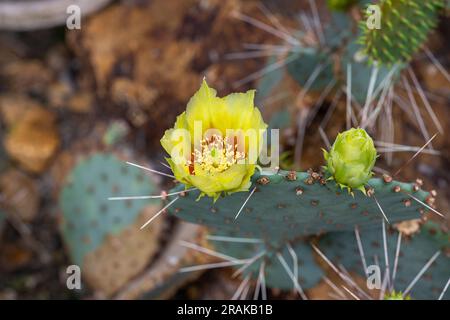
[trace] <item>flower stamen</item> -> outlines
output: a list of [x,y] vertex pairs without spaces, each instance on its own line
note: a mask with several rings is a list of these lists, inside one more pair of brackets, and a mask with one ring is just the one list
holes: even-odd
[[194,150],[193,158],[194,164],[191,160],[188,165],[192,166],[196,164],[204,171],[210,174],[223,172],[233,165],[238,163],[238,161],[245,158],[245,153],[237,151],[237,144],[235,143],[231,144],[220,135],[214,135],[209,139],[202,139],[200,148]]

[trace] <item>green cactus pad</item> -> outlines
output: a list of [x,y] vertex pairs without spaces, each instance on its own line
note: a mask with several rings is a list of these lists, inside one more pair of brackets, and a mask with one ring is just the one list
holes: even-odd
[[[291,242],[291,248],[295,253],[294,257],[290,252],[286,243],[267,242],[255,243],[242,243],[218,241],[211,241],[216,250],[237,259],[248,259],[254,257],[263,252],[265,253],[242,272],[243,276],[250,275],[253,280],[257,280],[261,265],[264,260],[264,271],[266,286],[286,290],[295,289],[292,278],[290,277],[277,256],[277,253],[281,253],[286,263],[293,274],[296,267],[298,271],[297,275],[298,282],[302,289],[310,289],[319,283],[323,275],[322,269],[315,263],[313,252],[310,246],[300,238],[298,240]],[[231,232],[229,233],[220,233],[220,236],[237,237],[244,236],[238,232]],[[234,268],[239,269],[240,265]]]
[[99,153],[80,161],[70,174],[60,195],[59,202],[63,217],[61,228],[62,235],[65,243],[68,247],[73,262],[82,266],[83,257],[100,246],[107,235],[111,234],[115,235],[120,233],[123,229],[133,223],[143,208],[157,200],[113,201],[107,199],[112,196],[123,195],[150,195],[156,193],[157,189],[150,179],[146,178],[140,169],[128,166],[114,155],[105,153]]
[[364,45],[366,52],[371,59],[388,65],[402,61],[408,62],[414,53],[419,49],[426,39],[430,31],[436,27],[437,23],[439,10],[444,6],[444,0],[383,0],[378,3],[381,13],[381,28],[370,30],[366,24],[366,19],[362,20],[360,25],[363,32],[359,42]]
[[[403,236],[401,246],[396,277],[393,288],[397,291],[403,292],[425,264],[438,250],[443,251],[440,255],[414,286],[410,293],[411,299],[437,299],[450,276],[450,258],[447,254],[450,247],[450,240],[448,234],[444,234],[434,222],[427,222],[418,233],[409,238]],[[364,276],[363,268],[354,232],[334,232],[326,235],[320,241],[318,247],[333,263],[341,263],[347,270],[356,272]],[[375,264],[375,255],[378,259],[383,276],[385,268],[382,229],[380,228],[360,231],[361,240],[367,265]],[[387,243],[391,277],[393,268],[398,236],[398,232],[387,232]],[[450,291],[447,291],[443,299],[450,299]],[[381,222],[377,225],[381,226]]]
[[[365,227],[373,226],[374,222],[379,220],[382,215],[373,197],[367,197],[359,192],[352,196],[342,190],[332,181],[327,182],[315,176],[316,181],[307,172],[291,173],[281,172],[268,176],[254,175],[252,180],[257,189],[252,195],[235,221],[235,217],[250,193],[241,192],[230,195],[224,199],[220,199],[215,203],[210,199],[197,200],[199,193],[195,191],[187,192],[185,196],[178,199],[170,209],[176,216],[193,223],[202,224],[229,232],[237,231],[250,237],[265,239],[287,241],[303,236],[312,235],[328,231],[345,230],[353,230],[355,224]],[[425,201],[429,194],[421,190],[413,192],[413,185],[394,181],[386,183],[381,179],[371,179],[368,184],[375,189],[375,195],[391,223],[407,219],[420,218],[422,205],[412,200],[405,192],[414,194],[415,198]],[[173,191],[180,191],[185,187],[181,184]],[[397,185],[403,191],[397,192],[393,190]],[[287,179],[294,174],[295,181]]]
[[[258,83],[258,86],[256,92],[256,96],[257,104],[262,107],[265,105],[262,102],[266,99],[272,94],[274,90],[281,82],[284,76],[285,72],[285,68],[278,68],[274,70],[265,74]],[[266,65],[269,66],[277,63],[277,58],[279,57],[273,56],[275,57],[270,57],[267,61]]]
[[[352,94],[358,103],[363,104],[365,103],[370,85],[370,81],[373,70],[373,66],[367,65],[367,56],[364,56],[363,48],[359,45],[353,42],[352,41],[345,49],[341,62],[342,76],[344,81],[347,82],[347,65],[351,65],[351,90]],[[378,65],[377,76],[374,85],[374,90],[377,97],[381,95],[381,90],[377,90],[386,78],[392,71],[392,84],[399,80],[400,73],[405,66],[402,62],[395,65],[396,70],[392,70],[394,66],[389,66]]]
[[332,12],[330,16],[330,21],[324,27],[324,31],[325,43],[326,47],[333,50],[339,47],[344,43],[349,40],[352,35],[352,21],[346,13],[336,12]]
[[323,91],[334,77],[333,68],[333,64],[329,54],[324,53],[312,48],[308,48],[300,52],[291,53],[296,56],[294,60],[286,66],[290,75],[296,80],[298,84],[304,87],[315,70],[319,65],[323,65],[323,68],[316,78],[310,85],[309,89],[312,91]]

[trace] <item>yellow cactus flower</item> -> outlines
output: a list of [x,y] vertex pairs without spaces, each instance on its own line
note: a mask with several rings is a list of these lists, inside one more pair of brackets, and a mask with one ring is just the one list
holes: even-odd
[[186,111],[179,115],[173,128],[166,131],[161,140],[162,147],[171,155],[167,160],[177,180],[185,184],[186,188],[195,187],[201,191],[201,196],[207,195],[215,200],[222,194],[229,194],[241,191],[248,191],[251,184],[250,179],[254,173],[261,148],[263,135],[267,127],[259,111],[254,105],[254,90],[250,90],[245,93],[234,93],[222,98],[216,96],[216,91],[208,86],[204,79],[201,87],[188,102]]

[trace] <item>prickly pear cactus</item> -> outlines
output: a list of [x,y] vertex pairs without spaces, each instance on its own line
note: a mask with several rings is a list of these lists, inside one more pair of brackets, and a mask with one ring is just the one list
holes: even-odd
[[[362,46],[354,42],[352,42],[345,47],[341,62],[341,69],[342,71],[340,76],[345,83],[351,87],[352,94],[358,103],[363,104],[365,103],[371,82],[371,77],[374,76],[375,68],[367,63],[369,58],[365,53]],[[381,65],[376,66],[376,77],[374,77],[373,88],[377,89],[388,81],[391,83],[395,83],[399,79],[401,71],[405,68],[405,64],[400,61],[396,61],[395,70],[394,67],[389,68],[385,66]],[[347,67],[349,68],[350,76],[350,83],[347,83]],[[374,92],[374,98],[379,97],[381,93],[379,89],[378,91]]]
[[360,41],[364,46],[367,54],[372,61],[377,61],[388,65],[403,61],[407,62],[420,47],[426,39],[431,30],[436,27],[439,12],[444,6],[444,0],[432,0],[428,1],[416,0],[383,0],[378,3],[381,14],[380,20],[381,24],[380,29],[369,29],[366,22],[370,14],[361,22],[362,35]]
[[[199,193],[194,191],[187,193],[176,202],[174,214],[182,219],[195,223],[203,224],[223,230],[232,231],[237,231],[251,237],[266,238],[271,241],[283,241],[301,236],[314,235],[328,231],[343,230],[353,230],[355,224],[369,227],[374,225],[374,221],[378,221],[382,215],[376,202],[375,197],[391,222],[420,218],[424,208],[407,195],[411,194],[422,201],[427,201],[429,193],[416,188],[414,184],[410,184],[394,181],[386,182],[382,179],[377,178],[369,180],[369,184],[373,189],[374,195],[366,196],[356,191],[353,196],[341,189],[332,181],[328,181],[318,173],[280,171],[272,175],[255,174],[252,179],[255,191],[243,208],[238,218],[234,219],[249,195],[245,193],[239,193],[231,195],[214,203],[209,199],[196,200]],[[179,191],[184,186],[180,186],[174,191]]]
[[[378,199],[380,206],[385,209],[391,222],[421,217],[424,208],[406,195],[410,193],[422,201],[428,201],[429,193],[418,189],[415,185],[380,179],[371,179],[368,184],[373,188],[367,197],[359,192],[352,196],[338,187],[334,181],[326,181],[320,174],[312,172],[307,173],[281,172],[270,175],[255,174],[252,180],[255,186],[254,193],[244,205],[249,194],[245,193],[233,194],[214,203],[209,199],[196,200],[199,195],[194,191],[188,192],[177,200],[176,206],[171,211],[174,215],[190,222],[211,226],[211,232],[216,235],[234,238],[250,237],[255,243],[246,243],[218,242],[213,244],[218,251],[235,259],[252,261],[242,274],[257,280],[261,268],[265,268],[266,281],[268,286],[287,290],[293,287],[293,273],[299,265],[301,272],[294,277],[299,281],[300,288],[307,289],[314,287],[321,279],[322,271],[316,264],[308,241],[309,237],[328,231],[345,230],[352,230],[356,224],[369,228],[377,226],[382,216],[374,196]],[[173,191],[179,191],[184,188],[180,186]]]
[[145,267],[149,260],[155,253],[158,246],[158,238],[161,228],[160,219],[144,230],[139,230],[140,226],[160,209],[160,203],[156,200],[122,201],[108,201],[109,197],[116,195],[151,195],[157,193],[158,189],[152,180],[147,178],[139,169],[130,167],[111,153],[96,153],[79,162],[69,175],[65,186],[60,194],[59,200],[62,216],[62,221],[60,229],[64,242],[69,252],[72,262],[80,266],[86,281],[92,288],[106,295],[110,295]]
[[[261,241],[254,243],[241,243],[221,241],[213,241],[213,245],[216,250],[237,259],[242,260],[259,257],[242,272],[243,277],[249,276],[253,279],[257,279],[260,272],[264,271],[266,284],[269,287],[285,290],[296,289],[293,285],[292,279],[285,269],[278,255],[281,255],[282,259],[287,266],[298,281],[301,289],[310,289],[319,283],[323,276],[323,272],[316,262],[310,245],[302,239],[298,239],[284,243]],[[215,233],[215,236],[224,237],[238,237],[243,234],[236,232],[229,232],[227,233]]]
[[[441,252],[437,258],[417,282],[409,293],[412,299],[437,299],[442,291],[450,276],[450,258],[449,254],[450,244],[449,236],[440,229],[437,224],[430,221],[423,225],[418,233],[402,237],[397,267],[393,288],[398,292],[404,292],[419,272],[426,264],[429,259],[439,251]],[[318,247],[335,265],[342,264],[347,270],[356,272],[363,276],[364,269],[355,238],[355,232],[333,232],[324,236],[319,242]],[[385,266],[382,229],[380,228],[362,230],[360,234],[362,246],[367,265],[376,265],[376,258],[384,275]],[[398,237],[398,232],[391,229],[386,233],[388,258],[390,266],[390,275],[392,279]],[[450,299],[450,294],[448,290],[442,299]],[[377,224],[381,227],[381,221]]]
[[308,48],[294,53],[287,59],[294,59],[291,63],[287,64],[287,69],[290,75],[303,87],[308,86],[311,91],[323,91],[334,77],[333,70],[333,64],[329,54],[317,50],[312,48]]

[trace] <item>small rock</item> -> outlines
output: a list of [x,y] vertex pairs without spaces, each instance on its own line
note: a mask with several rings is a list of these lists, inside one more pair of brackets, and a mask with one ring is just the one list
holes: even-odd
[[0,96],[0,114],[3,120],[7,127],[11,127],[17,123],[22,119],[25,112],[30,109],[35,107],[39,107],[39,104],[24,95],[8,94]]
[[54,115],[50,112],[40,107],[34,107],[25,112],[19,122],[11,128],[5,139],[5,148],[9,156],[19,163],[26,170],[33,173],[40,173],[46,168],[59,145],[59,138],[54,121]]
[[21,220],[25,222],[30,222],[37,215],[40,200],[38,193],[38,189],[35,182],[27,176],[19,171],[11,168],[0,176],[0,192],[2,195],[2,203],[8,214],[18,215]]

